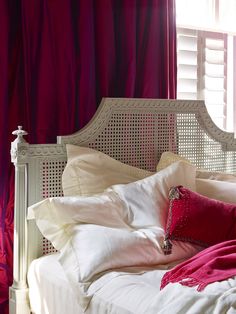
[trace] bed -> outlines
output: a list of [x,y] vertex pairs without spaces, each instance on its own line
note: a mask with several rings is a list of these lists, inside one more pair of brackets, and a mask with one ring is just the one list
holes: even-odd
[[[160,291],[162,277],[174,266],[198,253],[202,249],[201,241],[189,242],[172,238],[174,244],[170,252],[163,252],[163,248],[156,239],[163,238],[163,226],[169,218],[167,213],[157,212],[152,208],[172,186],[184,186],[188,188],[187,192],[194,190],[210,198],[219,197],[220,201],[232,204],[236,203],[234,193],[236,166],[236,141],[232,133],[224,132],[215,126],[208,114],[203,101],[118,98],[103,98],[98,110],[91,121],[81,130],[71,135],[58,137],[57,144],[29,144],[25,139],[26,132],[20,127],[12,133],[17,137],[11,147],[11,157],[15,167],[14,282],[9,291],[10,301],[10,314],[20,314],[33,313],[37,314],[84,313],[111,313],[115,314],[144,313],[236,313],[236,279],[232,276],[220,282],[211,283],[200,293],[193,287],[182,286],[178,283],[170,283]],[[161,207],[170,206],[170,200],[164,199]],[[150,195],[146,187],[159,191]],[[85,209],[80,214],[76,212],[79,207]],[[80,243],[77,248],[75,240]],[[78,177],[83,178],[78,183]]]

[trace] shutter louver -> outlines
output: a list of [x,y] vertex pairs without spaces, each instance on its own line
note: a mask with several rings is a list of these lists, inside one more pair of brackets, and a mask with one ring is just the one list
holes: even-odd
[[204,97],[207,108],[214,122],[221,128],[226,129],[226,108],[227,98],[226,87],[227,53],[227,35],[217,33],[209,32],[201,32],[202,44],[202,49],[203,55],[202,60],[204,60],[203,69],[203,75]]
[[177,93],[177,97],[180,99],[197,99],[197,80],[198,76],[197,69],[198,64],[197,60],[198,56],[197,45],[197,32],[193,30],[182,29],[178,29],[177,45],[178,49],[177,56],[178,60]]

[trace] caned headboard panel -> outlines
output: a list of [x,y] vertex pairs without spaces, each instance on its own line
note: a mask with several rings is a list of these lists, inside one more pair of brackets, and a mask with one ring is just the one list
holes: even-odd
[[124,163],[147,170],[154,171],[162,153],[166,151],[171,151],[187,158],[198,167],[216,171],[236,172],[236,141],[232,133],[224,132],[215,126],[208,114],[203,101],[173,100],[145,99],[117,98],[104,98],[92,120],[81,130],[71,135],[58,137],[57,144],[29,144],[24,139],[25,131],[20,129],[15,131],[16,139],[12,144],[11,152],[12,160],[16,168],[15,201],[14,282],[10,290],[10,299],[11,313],[17,313],[17,296],[22,290],[22,295],[27,296],[27,283],[26,276],[29,263],[34,259],[44,254],[52,251],[51,245],[41,236],[33,222],[26,220],[28,206],[47,197],[62,196],[61,176],[66,163],[66,151],[65,144],[69,143],[76,145],[86,146],[99,150]]
[[174,100],[137,99],[111,98],[104,98],[95,116],[85,128],[74,134],[62,137],[58,137],[58,142],[64,144],[69,143],[78,145],[88,146],[100,150],[117,159],[128,164],[152,171],[155,171],[156,165],[163,151],[172,151],[181,154],[189,159],[198,166],[210,170],[215,170],[231,172],[235,170],[235,152],[228,152],[236,150],[236,142],[233,133],[224,132],[215,125],[209,116],[203,101]]

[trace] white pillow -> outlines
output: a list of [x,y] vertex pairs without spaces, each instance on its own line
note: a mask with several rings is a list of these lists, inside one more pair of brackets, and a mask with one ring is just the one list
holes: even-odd
[[153,175],[138,181],[130,183],[126,185],[116,185],[111,187],[110,189],[116,192],[133,214],[132,223],[133,226],[140,227],[152,225],[160,226],[164,228],[166,223],[169,203],[168,196],[170,188],[175,186],[182,185],[193,191],[196,191],[195,183],[196,171],[196,167],[183,161],[179,161],[172,164]]
[[200,179],[207,179],[211,180],[222,181],[236,183],[236,176],[233,174],[229,174],[229,173],[213,171],[201,170],[197,170],[196,177]]
[[64,196],[82,195],[87,196],[103,192],[107,188],[112,185],[122,183],[124,184],[138,180],[153,174],[154,173],[148,171],[127,165],[118,161],[103,153],[90,148],[77,146],[68,144],[66,145],[67,151],[67,156],[68,160],[62,176],[62,185]]
[[164,255],[161,247],[164,237],[164,229],[156,227],[147,227],[142,229],[128,228],[112,228],[94,224],[78,224],[71,227],[72,235],[70,240],[61,252],[59,260],[71,285],[72,289],[77,292],[78,301],[83,309],[86,310],[91,298],[89,287],[93,282],[94,284],[92,289],[96,289],[96,280],[106,274],[110,275],[99,279],[100,285],[103,280],[106,282],[122,273],[138,273],[149,270],[151,267],[155,267],[159,265],[166,265],[176,263],[193,256],[202,249],[197,246],[192,245],[188,243],[173,241],[172,255]]
[[229,203],[236,203],[236,183],[230,182],[220,181],[207,179],[203,179],[197,178],[196,181],[196,190],[198,193],[208,197]]
[[[236,184],[236,176],[233,174],[231,174],[223,172],[215,171],[211,171],[203,169],[197,169],[196,172],[196,176],[197,178],[206,179],[216,180],[220,181],[235,182]],[[165,168],[175,162],[180,160],[184,161],[188,163],[192,163],[189,160],[177,154],[167,151],[162,153],[161,157],[156,167],[157,172]]]
[[189,163],[191,162],[187,159],[179,155],[169,151],[165,151],[167,152],[163,152],[158,163],[156,167],[156,171],[158,172],[163,169],[167,167],[173,163],[174,163],[181,160],[186,162]]
[[41,232],[53,245],[57,250],[61,250],[71,238],[72,233],[71,229],[73,225],[86,223],[87,224],[95,224],[110,227],[115,227],[124,228],[127,226],[129,213],[125,211],[122,201],[113,193],[104,193],[99,195],[88,197],[79,196],[71,197],[59,197],[49,198],[33,205],[28,208],[28,219],[35,219],[38,227]]
[[180,243],[180,245],[173,246],[174,250],[171,255],[164,255],[162,248],[164,234],[163,229],[156,226],[148,227],[140,229],[132,228],[114,228],[92,224],[74,226],[72,236],[70,243],[78,262],[79,270],[75,274],[80,283],[87,283],[93,279],[95,275],[108,270],[118,269],[122,267],[133,267],[150,266],[167,264],[190,257],[197,252],[195,247],[186,243]]

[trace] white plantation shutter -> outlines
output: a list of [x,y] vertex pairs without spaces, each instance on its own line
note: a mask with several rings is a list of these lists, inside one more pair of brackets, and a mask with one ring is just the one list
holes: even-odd
[[203,99],[214,122],[221,128],[234,133],[236,138],[236,37],[236,0],[176,0],[177,45],[178,68],[177,97],[183,99]]
[[214,122],[221,128],[225,129],[226,125],[227,81],[226,83],[227,69],[227,35],[222,33],[208,32],[184,28],[177,28],[177,57],[178,61],[177,92],[177,97],[180,99],[204,99],[208,110]]
[[177,82],[177,97],[180,99],[198,99],[198,59],[198,45],[197,30],[183,29],[178,28],[177,35],[177,57],[178,61]]
[[201,40],[200,46],[201,45],[200,51],[202,55],[201,59],[203,63],[202,62],[202,67],[203,95],[209,113],[216,124],[222,129],[226,129],[226,115],[227,93],[227,83],[226,79],[227,75],[227,36],[226,34],[210,32],[199,32]]

